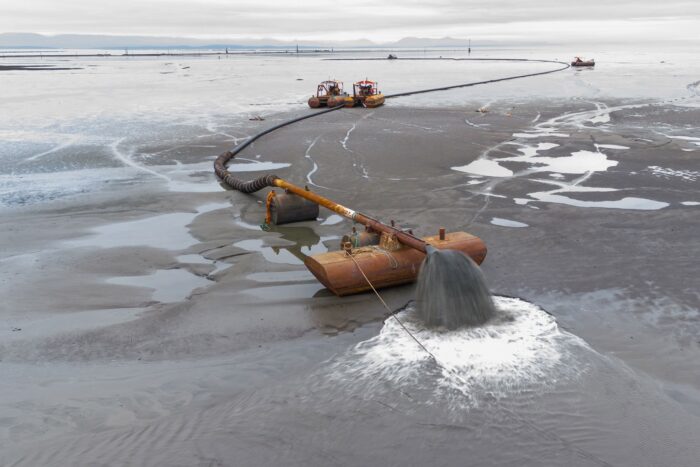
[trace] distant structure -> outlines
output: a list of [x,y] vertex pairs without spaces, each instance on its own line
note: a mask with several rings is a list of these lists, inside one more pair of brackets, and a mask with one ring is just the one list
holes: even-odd
[[472,53],[471,52],[471,39],[469,39],[468,48],[468,54]]

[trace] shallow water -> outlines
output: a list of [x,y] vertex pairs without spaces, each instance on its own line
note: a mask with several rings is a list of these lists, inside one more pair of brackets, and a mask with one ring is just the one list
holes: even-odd
[[[25,71],[3,72],[4,111],[0,118],[0,202],[5,206],[33,204],[112,188],[115,184],[146,176],[151,182],[168,182],[173,191],[215,191],[219,187],[207,176],[208,184],[197,183],[190,176],[209,169],[196,154],[181,154],[182,148],[212,157],[217,153],[210,143],[212,137],[227,138],[233,147],[248,136],[248,117],[301,109],[319,74],[351,81],[370,72],[387,94],[548,69],[553,64],[486,61],[431,61],[426,68],[413,61],[331,61],[325,59],[359,56],[384,57],[380,54],[348,54],[309,57],[260,56],[131,58],[125,57],[69,59],[81,69],[40,73]],[[634,64],[629,62],[629,51],[598,51],[599,65],[592,74],[577,70],[484,86],[402,98],[392,101],[391,106],[461,106],[465,102],[512,102],[565,97],[573,94],[596,103],[597,108],[534,122],[534,130],[514,135],[520,139],[567,138],[566,127],[604,127],[610,125],[610,114],[616,110],[596,101],[602,97],[664,99],[676,105],[694,105],[688,87],[700,70],[683,50],[636,52]],[[470,58],[518,57],[523,58],[564,58],[566,50],[510,50],[476,51]],[[263,170],[285,167],[268,158],[238,165],[238,170]],[[513,173],[483,160],[473,163],[485,166],[475,173],[492,176],[509,176]],[[352,125],[339,143],[351,152]],[[311,164],[306,181],[315,184],[313,155],[307,152]],[[436,57],[445,52],[406,53],[418,57]],[[696,147],[694,136],[671,135]],[[653,95],[647,84],[654,78]],[[650,66],[663,61],[664,66]],[[32,103],[41,101],[40,109]]]
[[149,275],[129,276],[115,277],[107,279],[107,283],[145,288],[153,290],[152,299],[156,301],[165,303],[182,301],[190,295],[191,291],[199,287],[204,287],[211,284],[206,279],[194,275],[189,272],[182,269],[175,269],[171,270],[159,270]]
[[[465,453],[475,464],[577,465],[660,465],[669,460],[674,465],[688,465],[684,447],[694,440],[689,424],[694,417],[680,410],[673,401],[659,396],[659,386],[633,373],[617,360],[599,354],[579,338],[559,328],[553,317],[536,306],[515,298],[495,297],[503,318],[478,328],[439,332],[423,329],[410,306],[397,315],[436,358],[437,365],[391,317],[378,330],[366,328],[331,339],[304,338],[249,350],[230,357],[188,362],[144,363],[134,369],[115,364],[75,368],[58,363],[42,370],[7,364],[1,386],[5,399],[21,406],[24,400],[40,400],[45,405],[59,404],[55,422],[45,427],[47,434],[61,433],[61,423],[99,422],[101,429],[82,436],[63,435],[45,442],[39,451],[24,441],[14,446],[16,465],[119,463],[126,453],[143,465],[192,465],[202,461],[226,464],[233,458],[243,465],[318,465],[350,457],[353,465],[375,465],[388,458],[403,465],[430,464],[463,465]],[[9,418],[24,417],[24,432],[42,424],[40,409],[8,414]],[[77,413],[71,385],[89,382],[91,387],[80,395],[90,408]],[[672,421],[677,428],[671,438],[658,428]],[[620,446],[629,446],[640,436],[638,449],[620,451]],[[60,379],[68,370],[74,374],[70,385]],[[23,385],[38,380],[44,383],[19,390]]]
[[[84,202],[103,192],[121,193],[154,184],[178,199],[203,199],[199,208],[137,213],[137,217],[85,228],[82,236],[50,246],[73,253],[145,247],[166,250],[165,269],[104,279],[134,293],[136,287],[149,287],[145,300],[161,301],[155,309],[113,309],[51,317],[14,317],[10,324],[25,328],[0,341],[0,345],[33,338],[44,347],[64,339],[77,360],[36,364],[2,361],[0,442],[16,465],[69,465],[129,462],[141,465],[265,465],[336,465],[339,459],[352,459],[355,465],[465,465],[693,465],[698,397],[693,386],[674,385],[627,366],[615,352],[601,354],[536,305],[514,298],[496,297],[499,316],[482,327],[445,332],[425,329],[410,305],[397,315],[438,360],[437,366],[394,320],[361,326],[332,338],[302,331],[314,328],[313,315],[347,314],[352,322],[353,304],[369,305],[350,296],[337,307],[302,265],[304,255],[324,252],[337,241],[342,219],[332,214],[316,227],[287,227],[263,234],[255,220],[263,220],[263,204],[225,192],[210,173],[214,156],[241,143],[247,135],[280,121],[279,111],[307,112],[304,102],[320,75],[351,80],[371,73],[387,93],[539,70],[550,65],[435,61],[428,68],[400,62],[326,62],[320,57],[254,57],[80,60],[83,70],[47,73],[3,72],[4,109],[0,117],[0,208],[20,212]],[[490,115],[518,114],[518,105],[537,106],[520,130],[507,133],[498,148],[473,148],[463,141],[465,157],[435,169],[438,177],[462,178],[469,195],[506,202],[538,215],[563,204],[582,217],[589,208],[607,208],[646,215],[684,209],[693,214],[699,201],[689,193],[673,201],[666,190],[637,191],[624,184],[632,174],[625,165],[639,148],[617,138],[631,127],[619,124],[619,115],[645,115],[656,107],[693,109],[698,103],[695,57],[682,51],[643,53],[631,64],[623,51],[598,52],[595,72],[571,70],[545,77],[391,101],[391,107],[450,107],[469,131],[498,131]],[[322,185],[324,137],[308,132],[291,165],[253,145],[236,165],[238,170],[279,170]],[[343,125],[332,140],[361,184],[379,176],[362,152],[362,124],[382,125],[381,110]],[[601,341],[633,342],[629,326],[609,325],[611,301],[566,300],[558,298],[570,323],[601,327]],[[644,136],[663,135],[688,154],[699,149],[698,129],[648,117]],[[540,229],[538,216],[524,224],[515,213],[493,211],[469,228],[523,235]],[[661,162],[634,169],[656,180],[692,184],[698,171],[671,167]],[[190,315],[181,311],[197,303],[179,303],[202,285],[212,298],[234,288],[244,297],[243,303],[205,302]],[[226,207],[226,218],[194,254],[196,217]],[[693,311],[660,301],[642,305],[660,321],[673,319],[692,328]],[[27,272],[27,283],[40,274],[37,251],[0,259],[2,266]],[[416,122],[398,122],[392,137],[439,134],[446,130]],[[568,50],[480,51],[481,56],[567,57]],[[196,349],[194,357],[166,359],[143,336],[158,336],[160,348]],[[493,251],[494,264],[524,271],[514,283],[527,285],[529,263],[511,265]],[[130,348],[119,355],[88,353],[95,342]],[[674,341],[653,352],[685,359],[686,348]],[[239,348],[237,342],[266,333],[280,340]],[[389,189],[385,209],[412,216]],[[571,109],[561,113],[537,101],[563,98]],[[227,247],[234,260],[210,260],[201,255]],[[509,198],[500,183],[523,182],[522,193]],[[142,348],[144,360],[153,352],[161,361],[127,360]],[[570,143],[579,131],[596,135],[575,146]],[[578,265],[560,263],[547,274],[554,276]],[[225,281],[228,270],[241,274],[240,280]],[[532,243],[527,248],[553,249],[557,245]],[[281,323],[265,332],[262,319]],[[491,111],[481,116],[471,109],[484,106]],[[168,327],[191,318],[190,327]],[[122,337],[108,332],[125,325]],[[241,315],[234,327],[226,318]],[[205,279],[222,275],[222,284]],[[390,174],[388,181],[410,180]],[[386,291],[404,297],[411,291]],[[665,67],[651,67],[663,58]]]

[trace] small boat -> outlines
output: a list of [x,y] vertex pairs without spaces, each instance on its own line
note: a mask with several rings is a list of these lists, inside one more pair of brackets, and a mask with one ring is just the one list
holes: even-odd
[[378,83],[366,79],[366,80],[356,82],[353,86],[353,97],[345,100],[346,107],[363,106],[369,108],[374,108],[380,106],[384,103],[385,98],[378,88]]
[[571,66],[574,67],[591,67],[595,66],[595,62],[593,59],[589,60],[584,60],[579,57],[575,57],[575,59],[571,62]]
[[343,92],[343,83],[336,80],[328,80],[320,83],[317,87],[316,95],[309,98],[308,105],[312,108],[317,108],[325,106],[334,106],[329,104],[329,100],[335,97],[347,96],[347,94]]

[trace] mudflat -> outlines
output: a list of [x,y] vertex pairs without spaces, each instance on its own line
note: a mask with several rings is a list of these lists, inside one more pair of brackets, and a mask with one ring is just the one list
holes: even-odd
[[143,178],[107,181],[105,190],[4,210],[0,234],[1,337],[0,461],[8,465],[368,465],[388,459],[406,465],[504,464],[517,461],[530,465],[692,465],[700,454],[695,440],[700,421],[697,261],[700,245],[697,236],[700,108],[681,102],[612,99],[531,101],[484,104],[475,100],[449,108],[410,106],[342,110],[274,132],[244,151],[230,167],[244,178],[271,172],[380,220],[393,220],[420,235],[434,235],[440,227],[471,232],[485,240],[489,252],[482,268],[501,308],[513,318],[483,328],[442,335],[421,328],[412,313],[413,285],[381,290],[383,297],[438,356],[442,369],[420,354],[372,293],[339,298],[325,290],[302,266],[302,256],[333,249],[353,225],[322,209],[320,220],[262,230],[264,191],[251,197],[220,187],[210,167],[214,157],[244,137],[299,112],[269,113],[262,122],[240,121],[229,132],[191,139],[191,143],[142,147],[142,153],[161,157],[125,158]]

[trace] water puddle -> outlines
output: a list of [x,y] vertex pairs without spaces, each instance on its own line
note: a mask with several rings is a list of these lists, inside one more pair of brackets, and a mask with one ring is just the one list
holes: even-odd
[[[267,171],[271,171],[292,166],[290,163],[270,162],[239,158],[231,162],[228,166],[229,170],[234,173],[239,172]],[[244,160],[247,162],[239,162]]]
[[282,264],[299,265],[303,264],[305,257],[309,255],[324,253],[328,251],[323,242],[340,238],[336,236],[317,237],[318,241],[312,244],[301,244],[295,242],[288,246],[274,246],[270,245],[263,239],[252,239],[244,240],[234,243],[233,246],[249,251],[260,252],[266,260],[272,263]]
[[506,219],[495,217],[491,219],[490,223],[494,225],[506,227],[519,228],[528,227],[529,225],[524,223]]
[[137,287],[148,288],[153,290],[152,299],[159,302],[165,303],[178,302],[183,300],[189,296],[196,288],[208,286],[211,282],[199,276],[194,275],[183,269],[173,269],[169,270],[159,270],[149,275],[117,277],[107,279],[106,283]]
[[319,291],[326,287],[317,282],[306,284],[299,284],[279,286],[256,287],[244,290],[243,293],[259,298],[268,302],[286,302],[297,299],[307,299],[312,297]]
[[626,146],[610,144],[595,144],[596,148],[608,149],[621,150],[627,150],[631,148],[627,146]]
[[541,143],[536,147],[524,147],[519,150],[524,154],[519,156],[500,158],[495,161],[507,161],[527,163],[531,165],[528,170],[531,172],[552,172],[562,174],[583,174],[593,172],[602,172],[610,168],[618,165],[617,161],[609,160],[606,155],[600,152],[596,152],[583,150],[574,152],[569,156],[551,157],[538,155],[538,151],[555,147],[546,143]]
[[262,283],[298,282],[302,282],[316,279],[306,268],[301,270],[277,272],[269,272],[253,273],[246,276],[247,279]]
[[[547,172],[553,180],[531,179],[535,181],[556,186],[553,190],[528,193],[529,198],[514,198],[515,204],[526,205],[531,201],[537,201],[589,208],[593,207],[604,208],[642,210],[655,210],[667,207],[669,203],[642,198],[632,197],[610,200],[580,200],[567,195],[575,193],[608,192],[620,191],[616,188],[594,187],[587,187],[582,184],[597,172],[603,172],[618,165],[617,161],[609,159],[600,149],[617,150],[625,150],[630,148],[624,146],[609,144],[595,144],[596,151],[582,150],[576,151],[567,156],[550,156],[540,155],[541,151],[548,151],[560,145],[554,143],[542,142],[535,145],[514,142],[509,144],[517,146],[521,155],[490,159],[479,159],[467,165],[451,169],[475,175],[494,177],[518,177]],[[678,176],[694,181],[698,173],[688,171],[676,172],[658,167],[648,167],[657,176]],[[517,173],[500,165],[506,162],[527,164],[527,168]],[[582,175],[571,182],[565,182],[566,175]]]
[[247,230],[256,231],[261,231],[261,226],[259,225],[251,224],[238,217],[234,219],[234,223],[239,226]]
[[223,261],[216,261],[210,260],[198,254],[188,254],[186,255],[181,255],[176,257],[177,261],[182,264],[200,264],[212,266],[214,269],[207,276],[212,276],[232,266],[231,264]]
[[582,150],[574,152],[567,156],[552,157],[540,155],[539,151],[546,151],[559,146],[553,143],[540,143],[534,146],[517,143],[510,143],[519,146],[518,150],[523,155],[491,159],[478,159],[467,165],[458,167],[451,167],[454,170],[476,175],[495,177],[509,177],[514,175],[513,171],[502,166],[500,162],[515,162],[528,164],[527,173],[550,172],[561,174],[583,174],[591,172],[605,171],[609,168],[618,165],[617,161],[609,160],[603,152]]
[[322,225],[334,225],[338,224],[344,220],[345,220],[345,218],[339,215],[333,214],[324,220],[321,224]]
[[514,174],[512,171],[499,165],[496,161],[485,159],[477,159],[469,164],[462,166],[458,166],[452,167],[452,170],[476,175],[494,177],[510,177]]
[[142,246],[172,250],[182,250],[199,242],[191,236],[187,227],[198,215],[219,209],[230,207],[230,203],[208,203],[197,208],[196,213],[176,213],[164,214],[137,220],[110,224],[94,228],[88,236],[65,242],[69,247],[77,247],[92,246],[102,248],[131,247]]
[[19,174],[14,173],[0,175],[0,206],[14,207],[46,202],[72,196],[96,192],[112,186],[118,186],[132,178],[124,169],[90,169]]
[[234,243],[233,246],[249,251],[261,253],[266,260],[271,263],[297,265],[303,264],[303,258],[290,252],[287,247],[273,246],[269,246],[263,239],[250,239]]
[[546,180],[535,180],[542,183],[551,184],[559,187],[553,190],[529,193],[528,196],[533,199],[526,199],[519,198],[515,200],[516,204],[524,205],[533,200],[558,204],[564,204],[577,207],[594,208],[622,209],[637,210],[657,210],[669,206],[669,203],[642,198],[632,197],[627,197],[615,200],[600,200],[596,201],[588,200],[582,200],[563,195],[566,194],[600,192],[614,192],[619,190],[612,188],[586,187],[579,184],[589,178],[589,174],[569,184]]
[[523,133],[514,133],[513,136],[517,138],[532,139],[548,137],[555,137],[566,138],[570,137],[570,134],[562,133],[552,129],[544,129],[540,130],[534,130]]
[[233,244],[233,246],[247,250],[261,253],[266,260],[273,263],[283,264],[298,265],[302,264],[306,256],[316,254],[328,252],[324,242],[340,238],[337,236],[319,236],[312,228],[303,226],[299,227],[272,226],[270,231],[280,233],[281,242],[278,246],[273,243],[279,239],[249,239],[240,241]]

